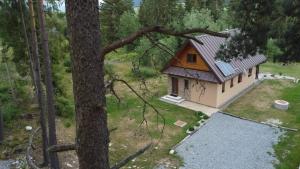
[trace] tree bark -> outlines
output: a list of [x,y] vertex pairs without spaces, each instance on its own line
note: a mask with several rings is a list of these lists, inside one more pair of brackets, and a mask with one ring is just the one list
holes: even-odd
[[3,138],[4,126],[3,113],[1,112],[1,108],[0,111],[0,144],[2,144],[4,137]]
[[66,9],[68,26],[70,38],[72,65],[73,90],[75,100],[76,122],[76,136],[77,153],[79,161],[79,169],[109,169],[108,145],[109,139],[109,134],[107,126],[107,120],[105,94],[103,60],[100,55],[100,28],[98,0],[66,0]]
[[[37,6],[38,11],[38,15],[40,31],[43,52],[44,58],[45,78],[46,86],[47,102],[48,118],[48,122],[49,146],[55,145],[57,144],[56,131],[55,116],[54,99],[53,92],[54,94],[53,85],[52,70],[51,66],[51,62],[48,43],[48,34],[46,29],[45,16],[43,8],[43,0],[38,0],[38,8]],[[53,169],[59,169],[59,162],[58,157],[56,152],[51,152],[49,153],[50,163],[50,167]]]
[[46,125],[45,116],[45,112],[44,101],[43,92],[41,80],[40,65],[38,48],[36,31],[35,18],[33,4],[32,0],[28,0],[30,16],[30,23],[32,38],[32,43],[31,41],[33,59],[34,63],[33,68],[34,66],[34,73],[36,88],[36,95],[37,95],[40,112],[40,123],[42,131],[43,152],[44,163],[46,166],[49,162],[49,158],[47,150],[48,144],[47,130]]
[[32,82],[35,88],[36,88],[34,73],[33,62],[32,56],[29,43],[28,36],[27,32],[26,27],[23,11],[22,2],[24,0],[20,0],[18,1],[19,5],[21,20],[23,28],[24,36],[27,50],[29,58],[30,68],[31,72],[30,72],[32,80]]

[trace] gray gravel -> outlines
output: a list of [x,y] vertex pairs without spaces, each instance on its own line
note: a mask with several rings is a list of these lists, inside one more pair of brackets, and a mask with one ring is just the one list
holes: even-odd
[[214,113],[206,124],[193,135],[175,149],[179,156],[183,157],[184,163],[183,169],[273,169],[274,163],[278,162],[274,155],[274,151],[272,146],[278,142],[279,138],[284,132],[279,129],[270,127],[269,126],[237,118],[227,115],[219,113]]
[[13,161],[11,160],[0,160],[0,169],[10,169],[10,167]]

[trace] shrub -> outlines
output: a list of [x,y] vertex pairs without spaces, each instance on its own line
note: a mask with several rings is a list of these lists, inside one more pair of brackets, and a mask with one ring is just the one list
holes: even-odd
[[67,121],[64,122],[64,126],[67,128],[71,127],[71,122],[67,120]]
[[139,67],[139,69],[134,69],[132,70],[130,75],[135,78],[152,78],[157,76],[160,74],[157,71],[151,68],[147,67]]
[[208,116],[204,114],[203,116],[203,120],[204,118],[205,120],[209,118]]
[[188,130],[190,131],[194,131],[195,130],[194,127],[189,127]]
[[4,121],[9,122],[14,119],[20,114],[21,110],[13,104],[11,103],[7,104],[4,104],[1,109],[1,111],[3,114]]
[[68,99],[62,96],[58,96],[56,99],[56,103],[57,115],[62,116],[60,117],[70,118],[74,116],[74,102],[70,99]]
[[204,113],[200,111],[196,112],[195,111],[195,115],[199,121],[200,120],[201,120],[204,115]]

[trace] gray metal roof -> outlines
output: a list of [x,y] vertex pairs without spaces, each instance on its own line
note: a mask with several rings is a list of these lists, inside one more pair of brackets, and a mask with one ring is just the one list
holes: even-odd
[[215,83],[217,83],[219,82],[215,75],[211,72],[199,71],[197,70],[189,69],[178,67],[171,66],[164,70],[164,73],[176,76],[180,76],[183,77],[196,79],[201,80],[207,81]]
[[200,44],[192,40],[190,40],[190,41],[197,50],[202,56],[205,61],[221,82],[227,81],[233,77],[237,76],[239,73],[243,73],[246,70],[264,62],[266,59],[265,55],[258,54],[254,56],[249,56],[246,58],[242,59],[238,58],[233,59],[228,63],[234,68],[236,73],[229,76],[224,76],[224,75],[217,66],[215,62],[216,62],[216,55],[222,44],[226,43],[226,38],[209,35],[205,34],[205,35],[196,36],[196,38],[203,42],[203,45]]
[[[185,44],[187,44],[189,41],[201,55],[210,68],[212,72],[199,71],[185,68],[181,68],[173,67],[169,64],[163,69],[163,73],[181,76],[192,78],[196,78],[197,77],[192,77],[183,72],[192,72],[198,74],[197,79],[201,80],[205,80],[213,82],[217,82],[222,83],[253,67],[266,61],[266,57],[262,54],[258,54],[254,56],[249,56],[245,58],[241,59],[242,58],[236,58],[232,59],[229,63],[233,68],[236,73],[226,76],[224,74],[216,64],[217,60],[216,55],[221,46],[231,37],[227,38],[219,37],[205,34],[195,37],[203,43],[203,45],[196,42],[192,40],[188,40]],[[232,36],[240,31],[235,29],[234,30],[226,31]]]

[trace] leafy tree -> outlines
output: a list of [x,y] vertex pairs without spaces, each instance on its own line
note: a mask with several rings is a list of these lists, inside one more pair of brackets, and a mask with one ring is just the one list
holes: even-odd
[[177,38],[173,37],[166,37],[159,40],[159,44],[160,43],[164,45],[160,47],[162,48],[155,48],[149,39],[145,38],[141,38],[139,46],[136,49],[136,50],[138,54],[137,59],[136,57],[135,62],[137,62],[143,66],[155,67],[158,71],[159,70],[164,66],[177,50],[178,44]]
[[272,23],[271,16],[270,12],[272,12],[274,8],[275,0],[266,1],[254,0],[244,0],[240,1],[232,1],[231,6],[232,14],[234,22],[233,26],[241,29],[236,33],[235,37],[232,37],[228,45],[223,46],[221,50],[218,54],[218,56],[224,59],[229,59],[233,57],[246,57],[249,55],[254,55],[258,52],[263,52],[266,48],[267,41],[271,23]]
[[[128,11],[127,12],[123,12],[125,13],[120,17],[120,23],[118,27],[119,27],[118,32],[118,34],[117,34],[119,38],[123,38],[131,34],[132,33],[137,31],[140,27],[140,25],[137,17],[134,12]],[[136,44],[133,44],[129,46],[128,45],[127,49],[132,50]]]
[[300,2],[297,0],[286,0],[288,1],[283,1],[284,11],[284,13],[288,18],[290,22],[288,25],[287,29],[282,40],[281,45],[284,50],[284,54],[281,58],[282,61],[300,61],[300,47],[299,49],[300,43]]
[[269,60],[271,60],[275,62],[275,61],[279,59],[278,58],[280,55],[281,57],[283,53],[282,51],[278,45],[278,41],[277,43],[276,40],[272,39],[269,39],[267,43],[266,50],[266,52],[265,53]]
[[[18,66],[16,67],[21,76],[25,76],[29,74],[29,58],[27,54],[26,53],[26,45],[25,40],[23,34],[23,29],[20,18],[19,6],[18,1],[14,0],[3,0],[0,4],[0,36],[2,40],[2,46],[5,47],[11,48],[13,52],[13,60]],[[23,7],[25,8],[24,5],[23,3]]]
[[100,16],[101,24],[101,31],[103,34],[102,40],[103,38],[105,44],[106,43],[107,43],[117,39],[118,37],[117,35],[120,22],[120,19],[123,13],[128,11],[133,12],[133,4],[132,0],[105,0],[100,7],[100,11],[101,17]]
[[300,3],[296,0],[287,0],[289,1],[277,0],[264,1],[256,0],[255,1],[249,0],[244,0],[242,1],[231,1],[231,10],[235,27],[240,28],[240,33],[233,38],[228,42],[230,43],[219,52],[219,57],[227,58],[236,57],[246,57],[249,55],[254,55],[258,52],[261,53],[267,50],[268,39],[271,38],[278,39],[279,46],[283,52],[279,59],[281,61],[287,62],[288,61],[300,61],[299,52],[300,52],[298,47],[300,38],[299,33],[300,23],[299,19],[300,13]]
[[181,14],[180,16],[182,10],[180,10],[181,5],[178,4],[178,0],[163,0],[165,1],[157,0],[143,0],[140,7],[139,14],[139,19],[141,24],[144,25],[166,25],[170,23],[176,18],[176,19],[180,18]]
[[[211,30],[218,31],[220,31],[220,28],[218,24],[214,21],[211,11],[208,9],[201,9],[200,11],[196,10],[192,10],[191,12],[186,14],[183,19],[184,25],[186,27],[190,28],[203,27],[207,27]],[[199,19],[200,18],[202,19]]]
[[223,10],[224,6],[224,0],[185,0],[185,8],[186,12],[190,12],[194,10],[198,10],[199,11],[203,9],[210,9],[214,20],[218,19],[221,15],[221,11]]

